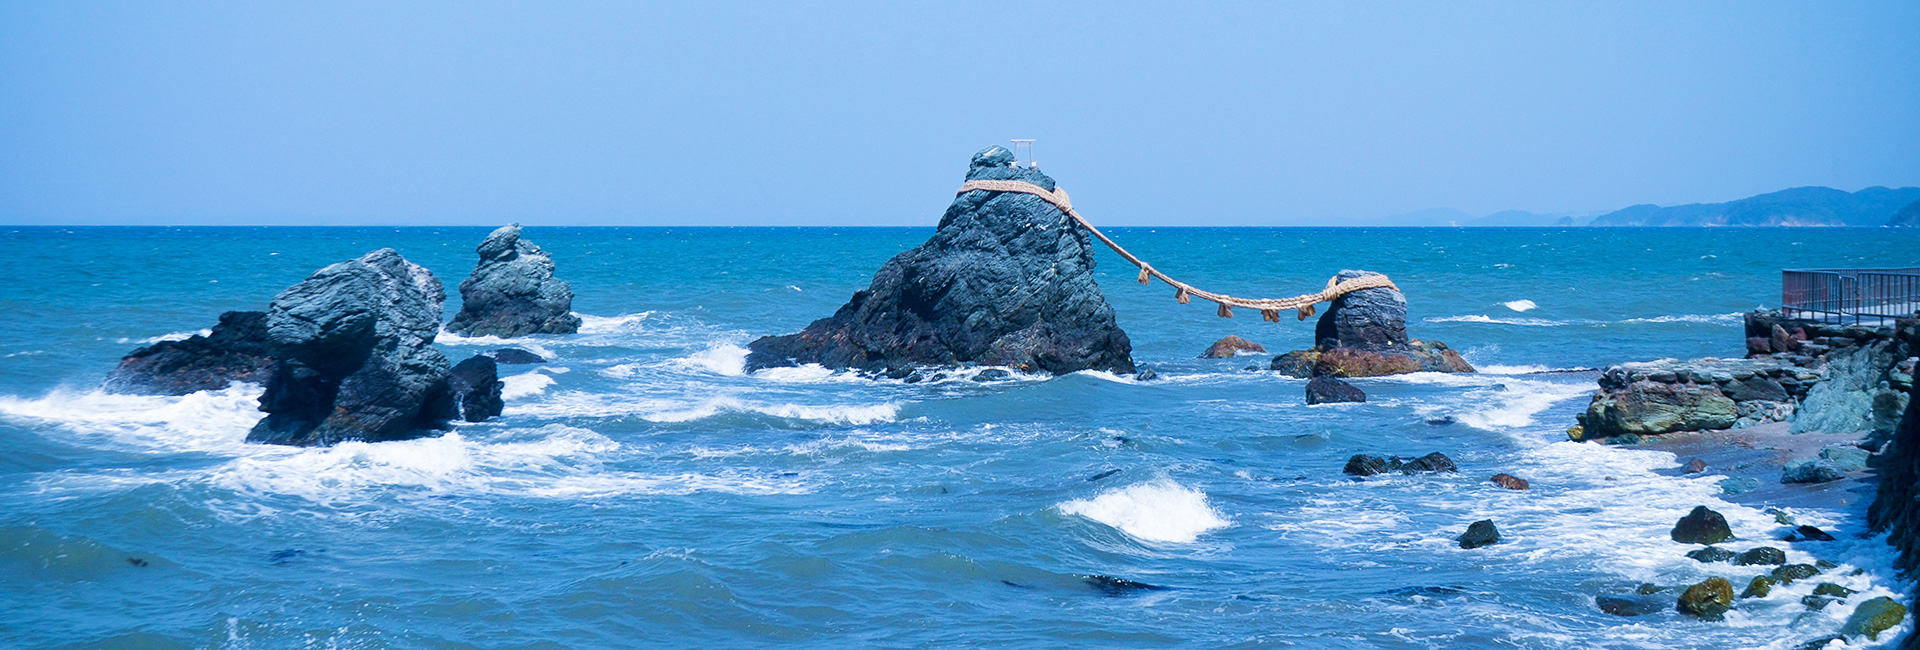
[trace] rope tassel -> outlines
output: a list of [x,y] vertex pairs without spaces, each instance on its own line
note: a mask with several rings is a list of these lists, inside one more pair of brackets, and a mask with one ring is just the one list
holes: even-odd
[[1312,303],[1298,308],[1298,320],[1303,321],[1316,314],[1316,307]]
[[1141,265],[1139,274],[1137,280],[1140,284],[1145,285],[1150,284],[1151,279],[1149,267],[1143,264]]
[[1232,313],[1231,309],[1225,302],[1219,303],[1218,314],[1220,317],[1227,318],[1232,318]]
[[1179,304],[1190,304],[1190,299],[1187,288],[1183,287],[1179,287],[1176,291],[1176,299]]
[[1279,322],[1278,310],[1272,309],[1262,309],[1261,313],[1263,320],[1267,322]]

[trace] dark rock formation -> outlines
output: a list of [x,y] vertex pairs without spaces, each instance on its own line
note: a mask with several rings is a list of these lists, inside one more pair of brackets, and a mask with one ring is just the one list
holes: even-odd
[[1679,598],[1676,607],[1681,613],[1710,621],[1723,620],[1725,612],[1731,609],[1734,597],[1731,583],[1724,578],[1713,577],[1689,587]]
[[1807,564],[1790,564],[1777,567],[1769,573],[1769,577],[1778,585],[1785,585],[1790,584],[1796,580],[1805,579],[1819,574],[1820,570],[1815,566]]
[[1695,474],[1704,472],[1707,468],[1707,465],[1703,459],[1695,458],[1688,462],[1684,467],[1684,473],[1689,474]]
[[114,393],[165,395],[183,395],[198,391],[223,389],[233,382],[265,383],[272,375],[274,362],[267,340],[266,314],[262,312],[230,311],[220,315],[218,324],[206,336],[196,335],[184,340],[159,342],[137,349],[125,356],[105,380],[104,390]]
[[547,363],[547,359],[537,354],[517,348],[501,348],[488,353],[498,364],[540,364]]
[[1422,472],[1458,472],[1458,466],[1450,458],[1439,452],[1434,452],[1405,463],[1399,467],[1400,471],[1407,474]]
[[[1317,322],[1314,347],[1281,355],[1272,360],[1271,369],[1301,378],[1325,375],[1340,377],[1366,377],[1425,371],[1440,372],[1473,372],[1471,365],[1443,343],[1409,339],[1406,329],[1406,297],[1393,288],[1374,288],[1351,292],[1333,300]],[[1368,271],[1342,270],[1337,277],[1341,280],[1380,274]]]
[[1702,563],[1711,563],[1726,562],[1735,558],[1739,555],[1733,551],[1715,546],[1709,546],[1688,552],[1686,556]]
[[1738,597],[1742,599],[1753,598],[1763,598],[1769,595],[1772,587],[1777,583],[1769,576],[1763,575],[1761,576],[1756,576],[1750,580],[1749,584]]
[[1585,412],[1577,416],[1582,430],[1580,439],[1600,439],[1629,434],[1642,435],[1735,428],[1790,419],[1796,412],[1794,399],[1805,395],[1807,388],[1821,379],[1819,374],[1778,359],[1707,359],[1684,362],[1670,360],[1616,365],[1602,372],[1597,390]]
[[1491,476],[1491,481],[1495,484],[1503,488],[1511,490],[1530,490],[1530,485],[1527,480],[1505,473],[1499,473]]
[[1460,548],[1471,549],[1491,545],[1500,541],[1500,535],[1492,520],[1481,520],[1471,523],[1465,533],[1457,538]]
[[[885,263],[869,285],[830,317],[813,322],[797,334],[764,337],[749,344],[748,370],[811,363],[876,373],[919,366],[991,365],[1062,374],[1093,368],[1126,375],[1134,372],[1130,343],[1093,278],[1094,259],[1091,238],[1061,210],[1033,195],[975,190],[955,197],[931,240]],[[1055,181],[1035,169],[1012,168],[1013,155],[998,146],[974,155],[967,180],[1021,180],[1052,190]]]
[[1407,474],[1442,471],[1458,472],[1457,465],[1449,458],[1439,452],[1435,452],[1410,461],[1404,461],[1397,456],[1382,456],[1367,454],[1357,454],[1351,457],[1343,469],[1343,473],[1356,476],[1367,476],[1397,471]]
[[492,357],[477,355],[455,365],[450,372],[447,381],[457,403],[461,418],[469,422],[480,422],[501,414],[504,407],[502,393],[505,383],[499,380],[497,362]]
[[1167,591],[1169,587],[1144,583],[1126,579],[1103,575],[1084,575],[1081,580],[1086,584],[1104,596],[1111,597],[1123,597],[1146,591]]
[[268,340],[278,363],[261,399],[261,410],[268,413],[246,437],[251,442],[320,447],[350,440],[385,441],[436,435],[456,414],[457,402],[447,386],[448,361],[432,344],[438,332],[444,289],[430,271],[407,261],[391,249],[381,249],[356,259],[325,267],[304,281],[285,290],[272,301],[267,317]]
[[573,296],[569,283],[554,277],[554,264],[550,256],[536,245],[520,237],[520,225],[512,224],[493,231],[477,248],[480,259],[471,275],[459,285],[464,307],[447,325],[448,331],[469,336],[517,337],[532,334],[572,334],[578,331],[582,320],[570,313]]
[[1251,352],[1263,354],[1267,352],[1263,346],[1234,335],[1230,335],[1212,344],[1200,357],[1212,359],[1235,357],[1239,352]]
[[1822,483],[1840,480],[1846,477],[1839,468],[1829,461],[1823,460],[1805,460],[1787,465],[1783,470],[1781,482],[1788,484]]
[[1908,611],[1907,607],[1888,597],[1878,597],[1862,603],[1842,626],[1840,633],[1852,636],[1864,636],[1877,641],[1879,633],[1898,625],[1905,619]]
[[1613,615],[1630,617],[1647,615],[1666,610],[1674,605],[1675,599],[1646,595],[1605,595],[1596,597],[1596,605],[1602,611]]
[[1817,527],[1809,525],[1799,525],[1786,535],[1784,539],[1791,542],[1808,541],[1836,541],[1833,536]]
[[1710,545],[1733,539],[1733,535],[1723,515],[1704,506],[1698,506],[1687,515],[1681,518],[1670,532],[1670,537],[1674,542]]
[[1784,565],[1786,561],[1785,552],[1777,548],[1761,546],[1741,553],[1732,559],[1733,564],[1746,566],[1759,565]]
[[1355,402],[1365,402],[1367,397],[1364,391],[1342,380],[1329,376],[1319,376],[1310,379],[1305,388],[1306,401],[1310,405],[1326,403]]

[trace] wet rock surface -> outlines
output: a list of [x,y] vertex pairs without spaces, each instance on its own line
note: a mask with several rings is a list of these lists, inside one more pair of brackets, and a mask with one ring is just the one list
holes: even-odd
[[505,407],[502,394],[505,384],[498,378],[498,365],[494,358],[483,355],[476,355],[453,366],[448,377],[448,384],[456,400],[461,419],[470,422],[480,422],[500,415]]
[[1397,471],[1407,474],[1438,471],[1458,472],[1457,466],[1450,458],[1439,452],[1434,452],[1427,455],[1410,461],[1406,461],[1397,456],[1384,456],[1368,454],[1357,454],[1349,458],[1342,473],[1355,476],[1368,476]]
[[447,325],[448,332],[471,336],[517,337],[533,334],[574,334],[583,322],[571,312],[573,294],[569,283],[554,277],[555,266],[550,255],[530,241],[523,239],[518,223],[494,230],[478,247],[479,261],[469,277],[459,285],[463,307]]
[[1267,352],[1264,346],[1230,334],[1214,343],[1199,357],[1213,359],[1234,357],[1243,352],[1264,354]]
[[[1443,343],[1409,339],[1406,326],[1407,300],[1399,290],[1385,287],[1353,291],[1333,300],[1316,324],[1314,347],[1277,356],[1269,366],[1273,370],[1304,379],[1315,376],[1368,377],[1426,371],[1455,373],[1475,371],[1471,365]],[[1337,277],[1341,281],[1380,274],[1361,270],[1342,270]]]
[[1521,478],[1505,473],[1500,473],[1492,476],[1490,480],[1496,485],[1509,490],[1530,490],[1530,483],[1525,479]]
[[445,296],[441,283],[426,269],[408,262],[392,249],[381,249],[356,259],[328,266],[276,296],[267,314],[268,341],[278,364],[259,402],[267,415],[246,436],[249,442],[321,447],[348,440],[383,441],[438,435],[456,415],[457,404],[446,382],[450,363],[433,345]]
[[1665,611],[1675,606],[1675,599],[1649,595],[1604,595],[1596,597],[1596,606],[1602,611],[1613,615],[1630,617],[1647,615]]
[[251,311],[230,311],[220,315],[219,321],[207,335],[194,335],[184,340],[159,342],[136,349],[123,358],[115,369],[108,374],[103,386],[107,392],[129,394],[166,395],[184,395],[198,391],[223,389],[233,382],[265,383],[272,375],[275,361],[267,340],[267,313]]
[[1328,376],[1321,376],[1310,379],[1305,388],[1306,401],[1309,405],[1326,403],[1365,402],[1367,397],[1364,391],[1340,379]]
[[1674,542],[1710,545],[1730,540],[1734,537],[1723,515],[1704,506],[1698,506],[1688,514],[1680,519],[1669,533]]
[[501,348],[488,353],[498,364],[544,364],[549,360],[532,352],[515,348]]
[[[1130,342],[1093,277],[1093,244],[1088,234],[1054,205],[1030,195],[973,190],[954,198],[931,240],[891,259],[876,273],[869,287],[858,292],[832,316],[814,322],[796,334],[763,337],[749,344],[748,370],[810,363],[877,373],[918,366],[992,365],[1059,374],[1091,369],[1131,375],[1134,371]],[[967,180],[1021,180],[1052,190],[1055,181],[1035,169],[1012,168],[1013,154],[997,146],[974,155]]]
[[1732,428],[1788,419],[1795,413],[1794,398],[1820,379],[1818,374],[1777,359],[1707,359],[1684,362],[1673,360],[1620,364],[1604,371],[1599,380],[1600,390],[1595,393],[1586,411],[1577,417],[1584,431],[1582,439],[1598,439],[1629,434],[1645,435]]
[[1730,611],[1734,598],[1731,583],[1724,578],[1714,577],[1688,587],[1678,599],[1677,608],[1681,613],[1706,620],[1714,621],[1723,620],[1725,612]]
[[1472,523],[1463,534],[1456,539],[1462,549],[1474,549],[1494,544],[1500,541],[1500,535],[1494,523],[1490,520],[1480,520]]
[[1861,603],[1841,628],[1841,633],[1853,636],[1864,636],[1877,641],[1879,633],[1898,625],[1905,620],[1908,611],[1906,606],[1888,597],[1878,597]]

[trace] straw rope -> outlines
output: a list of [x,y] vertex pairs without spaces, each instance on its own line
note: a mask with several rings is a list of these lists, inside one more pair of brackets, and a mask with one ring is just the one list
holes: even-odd
[[1280,310],[1295,310],[1300,321],[1314,315],[1316,303],[1332,300],[1349,292],[1373,288],[1398,288],[1384,275],[1364,276],[1343,281],[1335,277],[1329,279],[1325,289],[1316,293],[1280,299],[1247,299],[1205,291],[1166,275],[1120,246],[1074,210],[1064,189],[1057,188],[1050,192],[1032,183],[1008,180],[971,180],[962,185],[957,194],[979,190],[1033,195],[1057,207],[1120,256],[1140,269],[1138,282],[1148,284],[1155,277],[1176,288],[1175,297],[1180,304],[1189,304],[1191,297],[1217,303],[1220,317],[1231,317],[1233,307],[1259,310],[1266,321],[1278,323]]

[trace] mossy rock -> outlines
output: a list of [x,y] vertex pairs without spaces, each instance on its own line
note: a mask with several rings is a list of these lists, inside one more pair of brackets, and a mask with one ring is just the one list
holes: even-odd
[[1763,575],[1754,577],[1744,591],[1740,594],[1741,599],[1761,597],[1765,597],[1769,595],[1772,587],[1776,584],[1775,580],[1768,576]]
[[1833,596],[1843,598],[1852,595],[1855,591],[1827,581],[1816,585],[1812,594],[1823,596]]
[[1676,609],[1684,614],[1711,621],[1723,620],[1725,611],[1730,610],[1734,597],[1732,586],[1725,578],[1713,577],[1689,587],[1679,598]]
[[1769,574],[1777,584],[1790,584],[1795,580],[1807,578],[1819,574],[1820,570],[1812,565],[1804,564],[1788,564],[1776,568]]
[[1841,633],[1849,635],[1864,635],[1873,640],[1878,640],[1877,634],[1898,625],[1904,620],[1908,612],[1907,607],[1888,597],[1878,597],[1862,603],[1842,627]]

